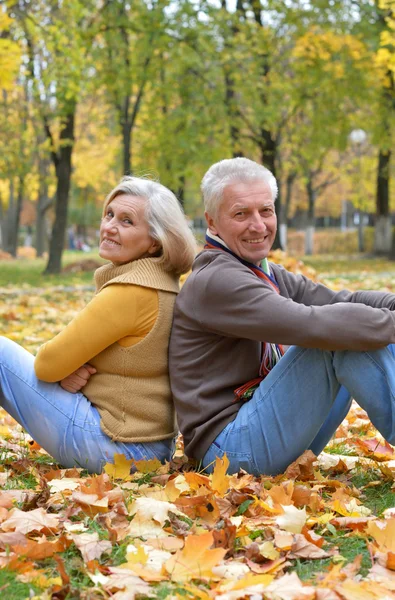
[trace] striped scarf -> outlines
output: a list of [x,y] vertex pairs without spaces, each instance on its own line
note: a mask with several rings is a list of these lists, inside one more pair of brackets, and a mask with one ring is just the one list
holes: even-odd
[[[260,383],[279,361],[284,354],[284,350],[282,345],[266,342],[262,342],[262,354],[258,377],[247,382],[234,390],[235,396],[235,401],[248,401],[253,395]],[[230,254],[255,273],[257,277],[264,280],[279,294],[279,288],[276,280],[271,272],[267,259],[263,259],[259,267],[241,258],[231,251],[221,238],[212,234],[207,229],[205,249],[216,249],[221,250]]]

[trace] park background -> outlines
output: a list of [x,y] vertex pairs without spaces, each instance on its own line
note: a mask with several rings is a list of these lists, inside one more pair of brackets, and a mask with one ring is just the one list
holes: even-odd
[[[32,352],[59,332],[87,304],[94,290],[93,271],[98,266],[97,233],[103,199],[124,173],[156,177],[176,193],[201,243],[204,235],[203,208],[199,188],[202,175],[214,161],[242,155],[268,166],[279,182],[277,206],[279,229],[271,259],[334,289],[374,289],[395,293],[394,174],[392,159],[395,109],[395,0],[0,0],[0,332]],[[0,591],[7,600],[39,599],[129,600],[135,597],[180,600],[245,600],[395,600],[395,451],[376,432],[363,410],[355,405],[318,461],[308,452],[276,478],[226,474],[226,461],[219,461],[209,477],[184,457],[180,439],[171,464],[133,463],[121,456],[99,476],[90,476],[84,469],[63,470],[4,411],[0,410]]]
[[328,252],[364,252],[395,257],[392,246],[393,202],[391,191],[393,136],[395,108],[395,4],[393,0],[266,0],[176,1],[76,0],[56,1],[0,0],[0,209],[1,249],[15,257],[18,246],[34,246],[39,257],[47,252],[45,273],[59,273],[63,248],[95,245],[102,200],[123,174],[150,175],[174,190],[199,233],[204,226],[199,183],[205,171],[214,161],[233,156],[246,156],[269,167],[280,183],[277,210],[280,230],[275,245],[298,255]]

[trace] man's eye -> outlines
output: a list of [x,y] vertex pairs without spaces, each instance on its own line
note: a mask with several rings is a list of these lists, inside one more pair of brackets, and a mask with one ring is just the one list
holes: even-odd
[[130,219],[126,218],[125,217],[124,221],[127,225],[128,224],[132,225],[133,223]]

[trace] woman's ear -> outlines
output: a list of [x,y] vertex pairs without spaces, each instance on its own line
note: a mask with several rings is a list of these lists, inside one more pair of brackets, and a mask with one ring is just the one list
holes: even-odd
[[161,249],[162,247],[159,241],[152,239],[152,243],[148,250],[148,252],[150,255],[154,255],[158,253]]

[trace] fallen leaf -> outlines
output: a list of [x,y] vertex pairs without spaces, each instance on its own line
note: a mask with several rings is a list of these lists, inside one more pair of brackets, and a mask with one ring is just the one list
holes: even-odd
[[174,581],[188,581],[193,578],[212,577],[212,568],[220,562],[226,554],[226,550],[220,548],[210,549],[213,544],[213,535],[210,531],[201,535],[191,535],[186,538],[184,548],[180,550],[165,563],[166,570]]

